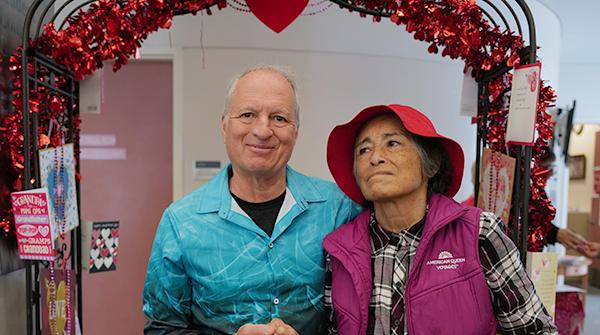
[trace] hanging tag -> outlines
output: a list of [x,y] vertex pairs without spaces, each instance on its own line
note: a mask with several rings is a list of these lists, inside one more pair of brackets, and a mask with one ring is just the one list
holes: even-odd
[[534,137],[536,118],[536,110],[540,86],[541,63],[532,64],[516,67],[513,74],[511,94],[511,99],[509,109],[506,138],[507,144],[532,146],[534,142]]

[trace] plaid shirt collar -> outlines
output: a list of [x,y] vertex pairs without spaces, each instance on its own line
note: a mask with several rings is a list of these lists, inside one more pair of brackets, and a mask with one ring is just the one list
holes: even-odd
[[409,245],[411,242],[420,240],[420,237],[425,223],[428,210],[428,206],[424,217],[420,221],[409,228],[401,231],[398,233],[390,232],[386,230],[378,224],[375,216],[375,212],[371,210],[370,222],[370,226],[369,226],[373,250],[373,254],[376,255],[383,251],[387,247],[389,243],[404,245]]

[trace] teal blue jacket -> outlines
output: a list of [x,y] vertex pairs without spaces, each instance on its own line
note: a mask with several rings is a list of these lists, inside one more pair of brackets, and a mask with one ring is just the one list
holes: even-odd
[[291,325],[302,335],[313,335],[321,333],[323,324],[324,262],[322,239],[342,224],[348,222],[361,210],[332,183],[300,174],[289,167],[286,168],[287,193],[271,237],[256,225],[232,199],[228,189],[228,166],[206,184],[167,208],[158,227],[150,257],[143,295],[143,311],[147,319],[145,334],[232,334],[244,323],[267,323],[276,317]]

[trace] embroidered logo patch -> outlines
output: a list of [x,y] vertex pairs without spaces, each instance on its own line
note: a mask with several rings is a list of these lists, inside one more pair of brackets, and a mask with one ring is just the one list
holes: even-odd
[[441,251],[439,254],[437,259],[427,261],[426,265],[431,265],[435,266],[437,270],[452,270],[457,269],[460,264],[465,262],[465,258],[460,257],[456,258],[453,256],[451,252],[447,251]]

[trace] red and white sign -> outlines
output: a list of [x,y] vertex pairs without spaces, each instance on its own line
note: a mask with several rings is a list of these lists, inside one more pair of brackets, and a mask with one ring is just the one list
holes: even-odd
[[48,203],[49,196],[46,188],[42,188],[27,191],[11,193],[11,197],[17,237],[19,254],[21,259],[38,260],[54,260],[54,241],[55,237],[50,222],[50,207]]

